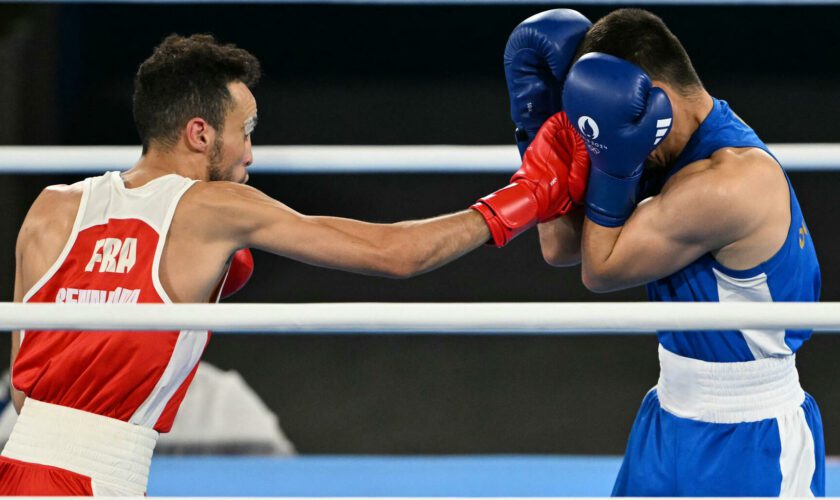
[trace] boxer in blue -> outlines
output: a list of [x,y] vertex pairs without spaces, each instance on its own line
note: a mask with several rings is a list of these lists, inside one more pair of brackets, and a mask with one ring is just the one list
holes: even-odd
[[[724,102],[708,95],[681,44],[658,17],[641,9],[622,9],[602,18],[586,33],[565,83],[562,106],[588,146],[591,164],[581,242],[583,284],[600,293],[645,284],[651,301],[723,302],[818,301],[821,275],[813,243],[792,187],[780,164],[756,134]],[[624,496],[824,496],[824,448],[821,421],[816,403],[799,385],[794,355],[812,332],[797,330],[737,330],[729,331],[659,332],[660,381],[647,395],[636,418],[613,495]]]

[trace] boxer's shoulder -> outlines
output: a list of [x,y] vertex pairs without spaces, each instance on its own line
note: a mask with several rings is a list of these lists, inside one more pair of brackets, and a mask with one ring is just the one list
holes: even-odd
[[25,255],[27,259],[23,269],[22,284],[24,289],[31,287],[34,283],[58,257],[61,251],[72,232],[84,190],[83,182],[69,185],[54,185],[46,187],[34,201],[21,226],[16,243],[16,254],[18,258]]
[[182,199],[185,203],[192,203],[206,207],[226,206],[225,205],[253,197],[256,193],[260,193],[257,189],[247,185],[228,181],[201,181],[195,183],[184,195]]
[[753,194],[766,193],[781,189],[786,190],[787,185],[784,174],[775,159],[759,148],[724,148],[715,152],[708,158],[693,162],[682,169],[671,178],[666,186],[670,190],[677,188],[685,188],[702,190],[711,196],[728,198],[749,196]]
[[33,207],[37,206],[49,209],[63,208],[67,205],[78,205],[81,199],[84,189],[84,182],[80,181],[72,184],[60,184],[47,186],[43,189],[34,203]]
[[747,177],[756,175],[781,174],[777,161],[765,151],[761,149],[753,147],[745,147],[741,148],[733,147],[726,147],[717,151],[709,158],[712,167],[718,170],[724,175],[730,175],[743,176]]
[[24,226],[41,231],[61,230],[65,229],[69,232],[76,217],[84,189],[84,182],[78,182],[73,184],[52,185],[44,188],[32,204],[24,222]]
[[252,187],[246,185],[225,181],[203,181],[194,183],[183,195],[179,204],[179,211],[183,214],[189,214],[197,220],[207,220],[217,216],[222,216],[238,210],[243,204],[247,204],[259,191]]
[[225,181],[204,181],[194,183],[184,194],[180,201],[173,222],[173,228],[189,225],[191,233],[199,234],[201,233],[210,234],[214,239],[220,237],[233,237],[249,230],[267,207],[282,205],[255,188],[247,185]]
[[772,157],[762,150],[754,148],[725,148],[715,152],[711,157],[689,164],[672,177],[661,191],[670,206],[680,208],[689,213],[698,214],[698,218],[706,221],[706,229],[717,231],[724,236],[731,236],[732,242],[753,233],[771,219],[783,220],[789,203],[789,192],[783,171]]

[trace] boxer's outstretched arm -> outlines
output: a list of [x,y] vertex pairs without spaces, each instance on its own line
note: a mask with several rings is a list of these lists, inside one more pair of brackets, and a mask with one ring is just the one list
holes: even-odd
[[[462,256],[486,242],[491,237],[483,218],[473,209],[423,220],[405,221],[389,224],[378,224],[336,217],[312,216],[304,217],[319,230],[339,231],[345,241],[340,246],[347,245],[346,238],[363,243],[353,257],[362,258],[363,266],[359,268],[349,268],[341,264],[337,266],[306,260],[305,255],[298,259],[313,264],[356,272],[398,278],[407,278],[436,269]],[[373,244],[373,260],[364,265],[364,255],[369,249],[369,244]],[[332,254],[332,250],[325,249],[327,254]]]
[[586,287],[597,292],[606,292],[644,284],[671,274],[684,267],[703,255],[721,249],[754,233],[767,223],[773,212],[766,205],[778,202],[767,194],[774,191],[778,167],[761,169],[764,175],[738,175],[749,165],[738,165],[730,169],[723,165],[702,168],[692,173],[690,164],[686,169],[687,174],[667,185],[660,194],[648,200],[635,209],[625,225],[618,227],[605,227],[585,219],[582,241],[582,279]]
[[545,223],[539,224],[538,228],[541,250],[545,261],[552,266],[561,267],[573,266],[581,263],[581,241],[583,221],[583,210],[577,210],[567,215]]
[[425,220],[400,222],[391,224],[375,224],[348,219],[303,215],[251,187],[229,183],[199,183],[187,193],[196,212],[203,214],[202,230],[212,242],[226,241],[231,249],[252,247],[318,266],[378,276],[405,278],[435,269],[451,261],[488,241],[490,234],[484,219],[476,211],[468,210]]

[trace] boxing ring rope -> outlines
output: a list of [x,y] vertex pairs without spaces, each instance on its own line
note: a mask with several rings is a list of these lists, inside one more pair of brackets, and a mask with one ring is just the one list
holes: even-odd
[[808,303],[570,303],[337,303],[281,304],[36,304],[0,303],[0,329],[143,330],[209,329],[218,332],[254,332],[296,334],[536,334],[635,333],[659,330],[807,329],[840,332],[840,302]]
[[[298,174],[373,173],[424,173],[429,174],[470,173],[491,173],[508,174],[516,170],[520,162],[516,148],[512,145],[474,146],[432,145],[414,146],[257,146],[253,147],[254,163],[249,169],[252,173]],[[134,164],[140,155],[140,148],[135,146],[0,146],[0,173],[17,174],[99,174],[106,170],[124,170]],[[840,171],[840,143],[785,143],[768,145],[787,171]]]

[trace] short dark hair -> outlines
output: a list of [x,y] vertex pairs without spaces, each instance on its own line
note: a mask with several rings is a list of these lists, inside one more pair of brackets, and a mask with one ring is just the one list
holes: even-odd
[[578,50],[577,58],[589,52],[600,52],[624,59],[642,68],[652,79],[659,80],[674,86],[678,90],[689,91],[703,86],[682,44],[659,17],[646,10],[638,9],[619,9],[598,20],[586,34]]
[[167,146],[174,145],[183,126],[193,117],[201,117],[220,132],[227,112],[232,103],[232,97],[227,87],[231,82],[239,81],[249,87],[256,85],[260,76],[260,63],[252,54],[231,44],[219,44],[212,35],[203,34],[186,37],[173,34],[165,38],[149,58],[140,65],[134,80],[133,111],[135,123],[143,145],[143,153],[147,151],[151,140]]

